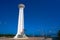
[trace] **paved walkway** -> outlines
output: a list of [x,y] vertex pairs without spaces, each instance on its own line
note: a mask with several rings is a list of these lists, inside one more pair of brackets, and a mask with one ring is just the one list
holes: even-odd
[[15,38],[9,38],[1,37],[0,40],[52,40],[52,38],[46,38],[46,39],[43,37],[35,37],[23,38],[19,38],[13,39]]

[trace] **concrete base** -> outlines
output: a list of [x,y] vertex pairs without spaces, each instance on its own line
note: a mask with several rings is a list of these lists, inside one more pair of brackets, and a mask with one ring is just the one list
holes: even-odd
[[19,38],[17,39],[24,38],[28,38],[25,34],[23,35],[17,35],[13,38],[16,39]]

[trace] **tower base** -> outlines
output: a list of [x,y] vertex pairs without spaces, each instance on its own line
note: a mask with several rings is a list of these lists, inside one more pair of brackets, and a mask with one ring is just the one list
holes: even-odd
[[29,38],[24,34],[25,35],[16,34],[17,35],[13,38]]

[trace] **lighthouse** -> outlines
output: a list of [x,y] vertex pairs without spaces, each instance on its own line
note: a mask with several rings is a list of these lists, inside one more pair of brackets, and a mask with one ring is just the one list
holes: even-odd
[[18,22],[18,26],[17,33],[14,38],[22,38],[26,37],[24,33],[24,11],[25,5],[23,4],[19,4],[18,7],[19,7],[19,11]]

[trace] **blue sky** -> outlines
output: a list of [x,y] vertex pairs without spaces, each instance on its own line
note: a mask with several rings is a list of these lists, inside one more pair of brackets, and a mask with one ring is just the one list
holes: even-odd
[[59,31],[57,30],[60,30],[60,0],[0,0],[0,33],[9,34],[7,33],[16,34],[17,30],[18,18],[19,11],[18,6],[18,4],[22,3],[25,4],[24,15],[25,21],[24,19],[25,23],[24,25],[26,26],[24,26],[26,31],[25,30],[26,34],[33,34],[34,32],[35,35],[38,34],[36,35],[41,34],[48,34],[46,35],[51,34],[55,34]]

